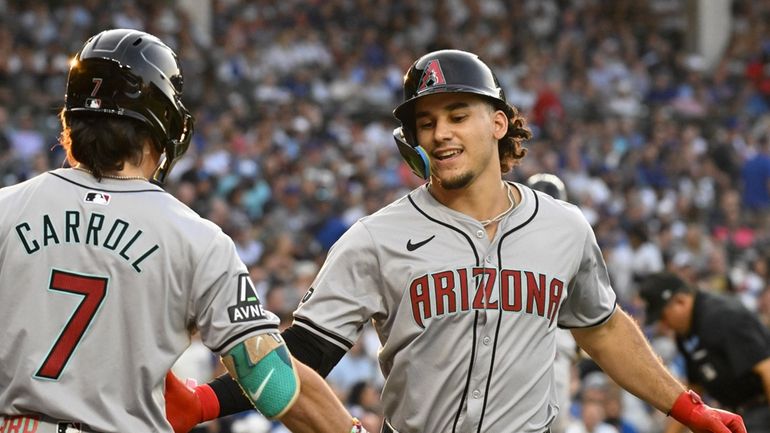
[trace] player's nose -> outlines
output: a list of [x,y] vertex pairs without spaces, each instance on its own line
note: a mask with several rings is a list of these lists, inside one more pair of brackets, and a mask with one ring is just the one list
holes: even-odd
[[433,132],[435,141],[440,142],[451,140],[454,135],[453,129],[449,121],[440,119],[436,121],[436,123]]

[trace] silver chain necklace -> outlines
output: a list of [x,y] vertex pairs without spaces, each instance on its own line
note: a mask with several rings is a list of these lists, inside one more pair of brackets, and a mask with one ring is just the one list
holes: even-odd
[[486,228],[486,227],[494,222],[499,221],[515,207],[515,202],[512,194],[511,187],[506,184],[507,192],[507,196],[509,200],[510,206],[504,211],[498,215],[490,219],[479,221],[482,226]]
[[[140,180],[147,181],[147,179],[143,177],[139,176],[131,176],[109,175],[104,174],[100,177],[105,178],[120,180]],[[78,166],[73,169],[88,173],[95,176],[91,170]]]

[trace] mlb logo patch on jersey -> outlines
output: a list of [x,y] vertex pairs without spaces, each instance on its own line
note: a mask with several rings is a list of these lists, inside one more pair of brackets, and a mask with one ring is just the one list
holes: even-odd
[[101,192],[90,191],[86,193],[84,198],[84,202],[89,203],[104,205],[108,205],[111,198],[110,194],[105,193]]

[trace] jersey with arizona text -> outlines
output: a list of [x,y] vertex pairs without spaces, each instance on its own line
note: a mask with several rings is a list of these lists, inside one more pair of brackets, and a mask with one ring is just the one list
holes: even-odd
[[52,418],[83,423],[100,432],[172,432],[165,418],[164,375],[188,346],[192,329],[199,329],[203,343],[217,353],[223,353],[250,336],[277,331],[278,318],[262,308],[244,264],[239,260],[233,242],[214,224],[204,219],[159,187],[143,180],[94,179],[90,174],[72,169],[57,169],[0,191],[0,299],[0,415],[40,414]]
[[358,339],[364,324],[370,319],[382,343],[378,361],[385,378],[383,394],[384,414],[394,428],[402,433],[435,432],[543,432],[559,411],[554,385],[555,329],[585,327],[604,323],[615,310],[615,295],[610,285],[607,270],[592,229],[577,207],[513,182],[523,198],[516,208],[500,222],[494,239],[489,240],[485,230],[477,220],[439,204],[424,185],[372,215],[360,219],[335,244],[295,314],[295,324],[346,350]]

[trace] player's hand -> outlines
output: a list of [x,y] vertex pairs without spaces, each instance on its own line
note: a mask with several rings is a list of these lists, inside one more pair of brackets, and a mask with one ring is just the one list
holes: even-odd
[[207,385],[195,386],[194,381],[184,384],[170,371],[166,374],[165,385],[166,416],[175,433],[187,433],[200,423],[216,418],[219,413],[219,402],[213,390]]
[[699,395],[692,390],[681,393],[675,402],[669,414],[672,417],[689,428],[695,433],[746,433],[747,431],[741,416],[727,411],[712,408],[705,404],[703,402]]

